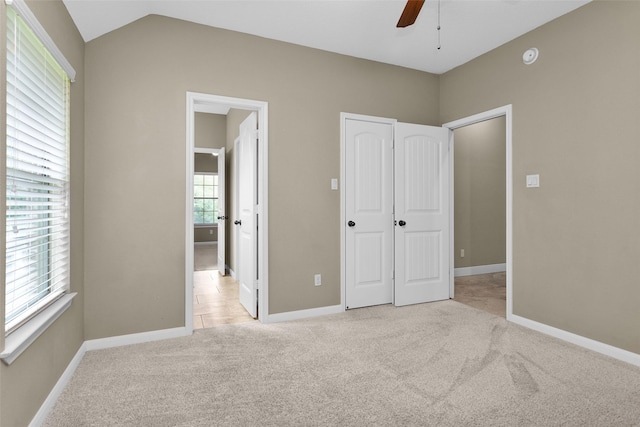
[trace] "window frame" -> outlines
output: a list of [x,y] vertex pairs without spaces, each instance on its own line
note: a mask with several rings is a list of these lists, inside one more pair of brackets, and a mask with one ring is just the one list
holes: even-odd
[[[217,200],[220,198],[218,196],[210,197],[196,197],[195,192],[195,188],[197,184],[195,182],[195,177],[199,175],[206,176],[213,176],[218,177],[219,174],[216,172],[194,172],[193,195],[193,202],[194,206],[193,211],[193,220],[194,228],[213,228],[218,227],[218,221],[217,216],[219,213],[219,205],[217,210],[214,208],[213,212],[214,218],[213,217],[214,223],[199,223],[195,221],[196,210],[195,206],[195,202],[197,199],[204,200]],[[219,182],[217,179],[213,188],[219,188]]]
[[[51,267],[60,263],[58,257],[62,256],[64,260],[61,270],[64,277],[62,287],[46,286],[52,290],[47,296],[38,299],[36,303],[24,310],[15,318],[20,321],[6,322],[8,301],[5,300],[3,310],[5,321],[5,330],[4,347],[0,355],[0,359],[8,366],[59,317],[68,309],[77,293],[71,292],[70,276],[71,272],[70,248],[71,244],[70,191],[71,178],[70,163],[71,148],[70,150],[71,83],[75,80],[75,71],[41,25],[23,0],[7,0],[7,13],[5,17],[7,42],[9,34],[14,28],[9,26],[10,14],[21,27],[21,31],[28,31],[26,38],[35,39],[39,45],[38,51],[48,52],[42,56],[50,58],[45,60],[47,64],[54,62],[62,69],[60,75],[65,83],[62,97],[53,99],[64,99],[58,112],[62,117],[64,133],[62,137],[63,155],[62,161],[63,171],[62,186],[56,187],[60,193],[56,198],[63,201],[62,215],[48,215],[47,219],[37,220],[46,222],[48,228],[57,227],[51,224],[51,217],[62,217],[63,231],[63,249],[51,247],[60,241],[56,237],[51,238],[52,232],[48,232],[46,264],[47,276],[52,281],[52,274],[58,274]],[[3,149],[6,153],[9,146],[7,142],[9,127],[9,108],[6,108],[7,119]],[[12,73],[5,69],[6,75],[3,84],[7,85]],[[7,276],[3,280],[2,292],[6,295],[7,289]],[[3,249],[5,256],[5,268],[7,264],[7,241]],[[50,161],[52,157],[42,156],[41,161]],[[54,197],[50,190],[42,192],[49,194],[46,199]],[[19,108],[14,108],[14,114],[24,112]],[[5,230],[7,225],[7,210],[5,210]],[[9,107],[9,100],[5,98],[5,106]],[[41,125],[42,121],[35,120],[32,122]],[[47,175],[33,174],[33,176],[47,177]],[[5,192],[5,206],[9,197]],[[33,183],[40,182],[40,179],[34,179]],[[43,285],[38,281],[35,287]],[[9,48],[5,53],[9,56]],[[9,66],[8,59],[5,67]],[[59,161],[52,163],[58,165]],[[11,323],[11,328],[6,327]]]

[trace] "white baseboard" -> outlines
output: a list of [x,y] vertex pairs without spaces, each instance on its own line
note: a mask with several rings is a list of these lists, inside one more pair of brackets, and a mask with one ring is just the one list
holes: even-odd
[[640,354],[635,353],[591,339],[560,329],[519,316],[513,314],[506,319],[517,324],[542,333],[599,353],[630,364],[640,367]]
[[261,317],[261,321],[264,323],[272,323],[296,320],[307,318],[327,315],[341,313],[345,311],[344,307],[341,305],[336,305],[334,306],[329,306],[310,309],[287,312],[268,315],[266,319]]
[[36,427],[42,425],[50,411],[52,410],[57,400],[76,370],[84,355],[87,351],[104,349],[122,346],[185,336],[191,335],[185,327],[146,332],[85,341],[81,346],[34,417],[29,425],[31,427]]
[[235,271],[230,268],[229,269],[229,273],[231,277],[233,280],[237,280],[237,276],[235,272]]
[[32,420],[29,425],[29,427],[37,427],[42,425],[46,419],[46,418],[55,405],[59,397],[72,377],[75,371],[79,365],[86,351],[85,342],[80,347],[71,361],[49,394]]
[[177,328],[167,329],[112,337],[89,340],[84,343],[86,351],[96,350],[143,343],[192,335],[185,327],[179,327]]
[[506,262],[501,264],[496,264],[476,266],[456,268],[454,270],[454,277],[468,276],[473,275],[482,274],[486,274],[506,271]]

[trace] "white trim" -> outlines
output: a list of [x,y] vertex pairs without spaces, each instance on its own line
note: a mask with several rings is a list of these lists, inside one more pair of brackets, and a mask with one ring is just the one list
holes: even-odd
[[[226,149],[224,148],[209,148],[195,147],[194,145],[193,153],[196,154],[211,154],[214,156],[218,156],[219,151]],[[217,174],[217,172],[213,173],[203,172],[198,172],[196,173],[205,174]]]
[[616,347],[594,340],[560,329],[516,315],[511,315],[510,321],[519,325],[582,347],[610,357],[640,367],[640,354],[635,353]]
[[28,426],[33,427],[42,425],[53,408],[64,389],[71,379],[87,351],[100,350],[117,347],[180,337],[191,335],[192,331],[189,331],[185,328],[175,328],[111,337],[84,341],[51,391]]
[[84,356],[86,349],[85,342],[80,347],[71,361],[39,409],[29,425],[31,427],[41,426],[44,422],[51,411],[54,407],[58,399],[71,379]]
[[201,242],[194,242],[194,246],[205,245],[217,245],[218,243],[218,241],[203,241]]
[[259,203],[257,207],[258,221],[258,289],[259,295],[258,304],[259,320],[263,322],[269,321],[268,292],[268,156],[268,102],[192,92],[186,92],[187,103],[186,112],[186,155],[187,159],[186,172],[186,182],[185,261],[185,330],[193,332],[193,215],[192,211],[194,162],[193,155],[195,149],[195,112],[205,112],[214,107],[221,106],[256,111],[258,118],[258,197]]
[[91,351],[143,343],[187,336],[191,335],[193,331],[183,327],[167,329],[117,336],[90,340],[84,342],[85,351]]
[[[506,143],[506,274],[506,319],[510,321],[513,314],[513,267],[512,263],[513,257],[513,195],[512,138],[512,104],[507,105],[457,120],[443,124],[442,126],[450,129],[450,150],[454,150],[453,141],[453,131],[458,128],[470,125],[495,118],[505,116],[506,127],[505,131]],[[451,244],[450,281],[450,295],[453,299],[454,293],[454,283],[455,275],[453,261],[455,259],[453,254],[454,248],[453,242],[454,234],[453,230],[454,220],[453,198],[454,184],[452,179],[450,185],[450,224],[452,229],[450,234]],[[454,156],[450,156],[450,173],[453,174],[453,168]]]
[[290,321],[303,319],[313,317],[342,313],[344,312],[344,304],[339,304],[341,305],[328,306],[310,309],[287,312],[281,313],[273,314],[268,317],[268,323],[272,323]]
[[5,4],[12,7],[30,28],[61,67],[66,73],[72,82],[75,82],[76,71],[37,19],[24,0],[5,0]]
[[70,307],[73,299],[78,293],[72,293],[64,295],[41,312],[21,326],[5,338],[5,348],[0,354],[0,358],[5,364],[9,365],[23,352],[53,323]]
[[[350,119],[353,120],[368,121],[378,123],[392,124],[393,128],[392,132],[395,132],[396,119],[378,117],[351,113],[341,112],[340,115],[340,205],[340,294],[342,311],[346,310],[346,254],[345,250],[346,240],[346,227],[344,226],[346,222],[346,165],[345,161],[346,145],[346,120]],[[332,308],[330,306],[323,308]]]
[[475,266],[455,268],[454,273],[455,277],[469,276],[473,275],[494,273],[506,271],[506,262],[501,264],[495,264]]
[[185,204],[186,208],[185,233],[185,327],[187,331],[193,332],[193,285],[194,263],[193,200],[193,193],[195,162],[194,158],[195,138],[195,102],[187,91],[186,120],[186,196]]

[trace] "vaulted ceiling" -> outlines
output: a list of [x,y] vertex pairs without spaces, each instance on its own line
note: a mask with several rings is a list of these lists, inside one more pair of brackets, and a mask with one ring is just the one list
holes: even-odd
[[63,0],[85,41],[89,41],[150,14],[161,15],[352,56],[439,74],[456,67],[589,2],[591,0],[426,0],[415,24],[403,29],[395,27],[406,2],[402,0]]

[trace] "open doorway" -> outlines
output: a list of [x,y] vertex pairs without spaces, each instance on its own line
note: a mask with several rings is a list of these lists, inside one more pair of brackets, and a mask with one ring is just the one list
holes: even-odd
[[[266,203],[266,182],[267,104],[262,102],[187,92],[187,185],[185,259],[186,280],[185,299],[185,325],[191,330],[223,324],[250,321],[257,317],[260,294],[267,295],[266,265],[267,254]],[[239,221],[234,174],[235,157],[234,144],[239,135],[240,125],[248,115],[253,115],[263,125],[252,134],[255,139],[255,211],[256,235],[249,243],[257,256],[249,262],[256,274],[252,275],[251,285],[256,289],[247,305],[251,308],[255,303],[254,316],[239,301],[239,289],[235,273],[248,261],[238,259],[234,256],[236,243],[234,228]]]
[[512,227],[511,106],[507,106],[445,124],[449,129],[452,146],[451,169],[453,184],[451,188],[452,209],[451,222],[452,226],[451,241],[451,297],[460,302],[509,319],[512,314],[512,280],[511,265]]
[[227,226],[231,206],[226,199],[226,195],[230,190],[226,176],[226,147],[227,133],[233,133],[233,129],[227,129],[228,115],[208,113],[196,113],[195,120],[194,172],[193,179],[193,238],[194,242],[193,303],[193,329],[207,328],[223,324],[240,323],[254,320],[239,302],[238,282],[228,275],[230,270],[226,255],[226,243]]
[[502,317],[506,317],[506,154],[505,116],[501,116],[454,130],[453,164],[454,168],[454,252],[455,300]]

